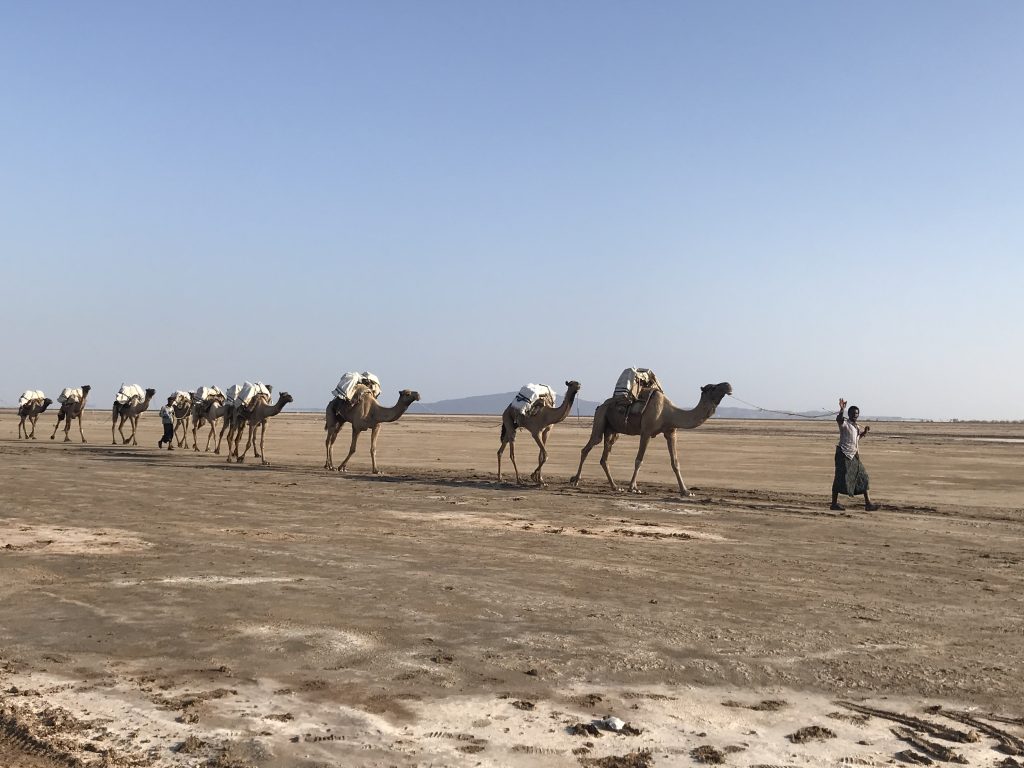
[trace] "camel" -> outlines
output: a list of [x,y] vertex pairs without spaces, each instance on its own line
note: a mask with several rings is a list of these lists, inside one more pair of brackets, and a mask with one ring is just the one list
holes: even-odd
[[356,387],[353,399],[349,402],[336,397],[328,404],[326,411],[326,456],[325,469],[334,469],[332,447],[344,423],[349,422],[352,426],[352,439],[349,452],[344,461],[338,466],[338,471],[347,471],[347,463],[355,452],[360,432],[371,429],[370,455],[373,474],[380,474],[375,458],[377,437],[382,424],[398,420],[412,404],[420,399],[419,393],[411,390],[401,390],[396,404],[389,408],[380,405],[369,388],[361,384]]
[[[112,411],[112,444],[117,445],[114,433],[115,429],[115,424],[125,446],[130,443],[137,446],[136,433],[139,416],[148,409],[152,398],[155,396],[156,390],[148,387],[145,391],[145,398],[141,401],[134,399],[122,404],[115,401]],[[126,438],[123,432],[123,424],[128,420],[131,426],[131,435]]]
[[194,403],[192,418],[192,437],[194,451],[199,451],[196,435],[198,429],[208,422],[210,424],[210,428],[205,451],[209,452],[209,446],[215,430],[215,421],[224,414],[225,395],[219,392],[208,398]]
[[80,430],[80,434],[82,443],[87,443],[82,426],[82,415],[88,395],[91,389],[91,385],[85,385],[81,387],[83,394],[81,400],[73,399],[69,399],[62,404],[58,412],[57,422],[50,439],[54,439],[60,425],[61,421],[65,422],[65,433],[64,442],[70,442],[69,432],[71,425],[71,421],[77,419]]
[[[40,414],[46,411],[53,401],[49,398],[46,398],[41,401],[36,400],[28,402],[18,408],[18,414],[20,418],[18,428],[18,438],[21,439],[23,429],[25,439],[35,439],[34,433],[37,419]],[[31,425],[31,434],[25,424],[27,419]]]
[[[265,457],[264,446],[265,428],[267,419],[280,413],[286,404],[292,402],[294,398],[288,393],[283,391],[279,394],[277,403],[271,406],[264,396],[258,396],[253,404],[247,408],[238,403],[234,409],[233,418],[235,425],[235,440],[232,447],[229,435],[229,445],[232,449],[229,454],[228,461],[234,456],[239,464],[243,461],[251,445],[256,457],[260,458],[263,465],[269,464]],[[248,426],[248,437],[246,447],[239,456],[238,451],[241,432],[244,426]],[[260,429],[259,451],[257,452],[254,442],[255,430]]]
[[629,410],[629,416],[616,398],[610,398],[600,405],[595,413],[592,432],[588,442],[581,451],[581,459],[577,473],[569,482],[574,487],[578,487],[584,463],[591,449],[603,440],[604,448],[600,463],[613,490],[619,490],[609,472],[607,460],[613,445],[620,434],[639,435],[640,441],[629,491],[635,493],[642,493],[637,487],[637,478],[650,438],[663,433],[667,442],[672,468],[678,483],[680,494],[687,497],[693,495],[685,486],[680,471],[676,447],[676,429],[695,429],[712,416],[725,395],[732,393],[732,386],[724,382],[715,385],[709,384],[701,388],[701,397],[696,407],[690,410],[678,408],[659,390],[646,390]]
[[[225,402],[209,401],[205,410],[201,413],[197,410],[193,423],[193,436],[194,450],[199,451],[196,439],[196,429],[202,426],[204,422],[209,423],[210,429],[208,435],[205,452],[209,452],[211,441],[214,437],[216,430],[216,423],[218,419],[224,418],[224,427],[228,426],[231,410],[231,406]],[[215,452],[219,454],[220,442],[218,439]],[[224,430],[222,426],[221,436]]]
[[[174,425],[174,436],[177,442],[179,448],[187,448],[187,440],[190,417],[192,413],[193,405],[190,394],[189,396],[176,399],[173,405]],[[181,426],[181,434],[179,438],[178,434],[178,430]]]
[[237,401],[233,400],[228,400],[221,408],[222,425],[218,435],[216,447],[214,453],[219,455],[221,451],[221,446],[226,431],[229,447],[229,453],[235,437],[236,428],[235,419],[235,412],[238,405]]
[[502,481],[501,465],[503,453],[507,443],[517,485],[522,483],[515,460],[514,447],[516,432],[520,427],[528,430],[540,449],[538,465],[530,477],[534,482],[543,487],[542,468],[547,459],[546,440],[552,426],[561,422],[569,415],[580,386],[578,381],[566,381],[567,391],[561,407],[542,406],[536,412],[523,416],[510,404],[502,415],[501,444],[497,452],[498,464],[498,483]]

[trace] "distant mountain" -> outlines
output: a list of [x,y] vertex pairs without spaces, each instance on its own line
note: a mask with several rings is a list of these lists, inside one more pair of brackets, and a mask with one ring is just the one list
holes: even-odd
[[[500,415],[517,394],[516,392],[502,393],[444,400],[430,403],[414,403],[408,413],[464,415]],[[788,419],[794,416],[744,408],[719,406],[714,418],[753,419]],[[577,398],[571,415],[592,416],[600,403]],[[833,417],[822,415],[821,411],[800,413],[803,418],[817,417],[822,421]],[[692,407],[693,403],[689,403],[684,407]]]
[[[502,393],[444,400],[431,403],[414,403],[408,412],[424,414],[480,415],[500,415],[510,403],[515,399],[517,392]],[[592,416],[600,403],[584,400],[577,398],[573,407],[572,415]],[[559,403],[563,400],[560,396]]]

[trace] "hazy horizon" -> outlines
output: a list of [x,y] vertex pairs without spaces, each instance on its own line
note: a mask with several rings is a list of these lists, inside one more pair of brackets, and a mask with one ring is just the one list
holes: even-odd
[[368,369],[381,377],[386,404],[403,388],[418,390],[425,402],[514,390],[528,382],[582,382],[581,398],[603,400],[627,366],[653,367],[678,405],[694,404],[702,384],[730,381],[738,397],[766,408],[800,411],[833,408],[841,395],[870,414],[937,419],[1021,419],[1024,364],[1012,340],[1024,334],[1018,294],[1024,283],[1024,104],[1023,4],[1011,2],[799,3],[397,3],[73,4],[44,2],[6,5],[0,17],[0,61],[8,119],[0,122],[2,302],[0,405],[14,405],[22,391],[92,384],[91,406],[109,406],[122,381],[167,391],[261,379],[308,407],[327,400],[342,371]]

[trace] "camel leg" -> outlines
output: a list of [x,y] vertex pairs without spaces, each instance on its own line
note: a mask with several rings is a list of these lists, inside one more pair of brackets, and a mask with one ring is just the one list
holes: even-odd
[[578,487],[582,474],[582,470],[585,462],[590,451],[600,442],[600,438],[596,439],[592,436],[586,445],[581,450],[581,458],[577,472],[574,476],[570,478],[570,485],[574,487]]
[[650,435],[641,434],[639,447],[635,462],[634,472],[631,479],[629,487],[629,491],[637,494],[642,493],[638,488],[636,483],[638,475],[644,459],[645,454],[651,438]]
[[347,456],[338,468],[338,471],[345,472],[347,471],[347,463],[355,452],[358,439],[360,432],[355,429],[354,424],[353,427],[352,438],[350,448]]
[[[253,444],[256,426],[255,424],[250,424],[248,429],[247,442],[245,448],[241,454],[237,456],[236,462],[242,463],[250,447],[254,447]],[[239,428],[239,435],[238,442],[240,442],[240,438],[241,426]]]
[[502,437],[500,446],[497,452],[497,461],[498,467],[497,471],[498,475],[498,482],[502,483],[502,459],[503,453],[508,442],[506,438]]
[[58,412],[57,421],[53,432],[51,435],[51,440],[55,439],[55,436],[61,424],[61,422],[64,418],[63,411]]
[[328,431],[325,442],[326,454],[326,459],[324,469],[330,470],[334,470],[333,459],[333,445],[340,431],[342,424],[338,423],[333,429]]
[[209,452],[210,448],[210,444],[215,434],[215,420],[210,420],[210,428],[207,441],[204,452]]
[[233,422],[230,426],[227,436],[228,446],[228,456],[227,461],[230,462],[238,456],[238,445],[240,441],[241,423]]
[[618,491],[621,489],[615,483],[610,473],[607,461],[613,446],[617,438],[617,433],[606,433],[604,437],[604,447],[600,461],[600,463],[613,490]]
[[680,466],[677,453],[676,434],[674,430],[665,434],[672,468],[678,482],[680,494],[689,497],[695,495],[687,489],[681,475]]
[[515,431],[510,434],[508,445],[509,449],[509,456],[514,470],[516,482],[517,485],[521,485],[522,481],[518,470],[515,455]]
[[35,433],[36,424],[38,416],[34,415],[28,417],[32,427],[31,434],[27,437],[34,440],[35,438],[34,431]]
[[201,426],[198,420],[194,418],[192,426],[192,432],[193,448],[195,452],[199,451],[198,447],[198,443],[196,437],[197,430]]
[[28,430],[24,426],[26,418],[25,416],[21,416],[18,427],[18,440],[22,439],[22,434],[23,428],[25,435],[25,439],[28,439]]
[[258,425],[260,432],[259,453],[256,452],[256,448],[255,441],[253,445],[254,456],[263,459],[263,449],[265,433],[266,419]]
[[542,433],[531,433],[539,448],[538,462],[538,466],[531,475],[531,479],[539,485],[544,486],[542,475],[542,467],[546,461],[547,456],[546,449],[546,438],[547,428]]
[[260,426],[260,453],[261,463],[264,465],[270,464],[266,459],[264,447],[266,421],[263,421]]
[[117,421],[118,415],[116,408],[112,411],[112,426],[111,424],[112,445],[117,445],[115,434],[115,430],[117,425]]
[[81,442],[86,443],[87,441],[84,436],[83,421],[83,414],[84,408],[82,408],[78,414],[77,421],[80,431]]
[[371,429],[371,439],[370,450],[372,474],[381,474],[377,467],[375,458],[376,454],[376,444],[381,425],[377,424]]
[[226,416],[222,424],[218,437],[214,453],[219,456],[225,432],[227,431],[229,435],[229,449],[230,447],[230,430],[231,422],[230,418]]

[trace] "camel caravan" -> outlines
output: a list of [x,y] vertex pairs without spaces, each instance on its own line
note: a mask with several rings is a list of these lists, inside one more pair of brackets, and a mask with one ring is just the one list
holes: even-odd
[[[681,495],[692,495],[682,479],[676,445],[676,430],[697,428],[712,416],[724,397],[733,392],[729,382],[704,385],[697,405],[693,409],[678,408],[667,398],[654,371],[633,366],[622,371],[611,396],[596,409],[590,437],[581,450],[579,466],[569,483],[578,488],[586,460],[592,449],[603,442],[600,464],[612,490],[621,490],[612,477],[608,465],[609,453],[620,435],[639,436],[639,446],[628,491],[638,493],[637,479],[651,438],[662,434],[666,441],[671,465]],[[174,391],[161,411],[179,448],[187,448],[190,425],[193,451],[199,452],[199,430],[207,429],[204,451],[220,454],[223,441],[227,436],[227,462],[243,463],[251,447],[254,456],[266,466],[265,437],[267,422],[294,399],[288,392],[280,392],[275,402],[271,385],[246,381],[223,390],[214,385]],[[387,407],[378,402],[382,391],[380,379],[371,372],[344,372],[333,391],[325,412],[325,469],[345,472],[363,432],[370,430],[371,472],[379,474],[376,452],[381,425],[398,420],[421,395],[410,389],[399,390],[397,403]],[[547,440],[552,428],[569,416],[582,385],[577,381],[565,381],[566,393],[560,405],[554,388],[545,384],[528,383],[521,388],[501,415],[500,444],[497,453],[497,479],[503,483],[502,458],[507,446],[516,484],[528,482],[519,472],[515,454],[515,436],[520,429],[528,431],[539,451],[537,464],[528,481],[545,488],[543,468],[548,458]],[[157,390],[123,382],[113,401],[111,429],[112,444],[136,445],[139,417],[149,409]],[[77,421],[82,443],[86,442],[81,419],[91,388],[87,385],[61,390],[56,424],[50,439],[55,439],[60,426],[64,425],[64,442],[70,442],[71,421]],[[19,400],[18,439],[35,439],[36,419],[54,402],[40,390],[26,390]],[[336,468],[333,459],[333,446],[344,424],[351,424],[351,441],[347,455]],[[127,422],[131,433],[123,432]]]

